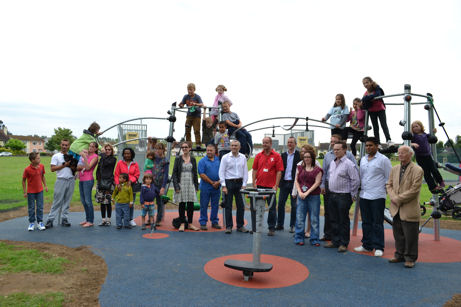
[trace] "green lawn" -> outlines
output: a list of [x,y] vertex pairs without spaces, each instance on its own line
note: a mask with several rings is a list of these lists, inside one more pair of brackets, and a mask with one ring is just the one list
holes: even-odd
[[64,297],[63,293],[59,293],[35,294],[29,294],[22,292],[17,293],[4,296],[0,296],[0,306],[8,306],[25,307],[29,306],[46,307],[59,307],[63,306],[64,302]]

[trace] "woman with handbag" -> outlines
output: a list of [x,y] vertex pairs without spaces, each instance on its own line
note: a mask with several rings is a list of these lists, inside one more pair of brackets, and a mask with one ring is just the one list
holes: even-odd
[[[129,181],[131,184],[133,192],[133,202],[135,202],[136,196],[136,192],[140,192],[141,188],[141,183],[137,182],[140,176],[140,171],[138,163],[134,161],[135,155],[135,151],[131,148],[127,147],[122,150],[122,159],[117,164],[115,169],[114,178],[116,185],[119,185],[119,178],[120,174],[125,173],[129,174]],[[130,209],[130,225],[134,227],[136,224],[133,219],[134,211],[134,205]]]
[[[194,202],[197,202],[197,192],[199,187],[198,182],[197,164],[195,158],[190,155],[190,152],[192,148],[192,144],[189,140],[181,144],[181,149],[184,153],[175,159],[172,176],[175,193],[175,202],[179,204],[179,216],[181,224],[178,231],[183,232],[186,227],[186,222],[188,229],[197,231],[200,229],[193,225]],[[187,222],[185,217],[186,205],[187,207]]]
[[[114,188],[114,170],[117,160],[114,154],[113,148],[111,144],[104,144],[104,152],[100,153],[100,158],[96,172],[97,186],[96,197],[96,201],[100,203],[101,209],[101,213],[102,221],[99,226],[111,226],[111,212],[112,214],[111,198]],[[107,212],[107,218],[105,217]]]

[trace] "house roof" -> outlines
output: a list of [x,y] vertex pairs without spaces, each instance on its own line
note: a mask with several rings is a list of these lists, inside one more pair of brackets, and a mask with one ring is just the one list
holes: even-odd
[[39,141],[44,142],[44,140],[42,138],[33,136],[27,136],[15,135],[11,135],[10,138],[19,139],[17,140],[26,141]]

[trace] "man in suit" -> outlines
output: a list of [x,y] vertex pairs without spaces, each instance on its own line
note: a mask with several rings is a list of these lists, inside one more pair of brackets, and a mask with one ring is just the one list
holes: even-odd
[[388,261],[391,263],[405,262],[405,267],[410,268],[414,268],[418,255],[418,243],[420,212],[419,198],[423,175],[423,169],[411,161],[414,151],[408,146],[401,146],[398,150],[398,156],[400,164],[393,167],[390,173],[389,180],[386,186],[391,201],[390,208],[390,212],[393,217],[393,232],[396,250],[393,258]]
[[297,198],[292,196],[291,197],[291,192],[293,188],[294,181],[296,172],[296,167],[297,163],[301,160],[299,151],[296,148],[296,139],[293,137],[289,137],[287,141],[287,146],[288,150],[281,155],[284,168],[281,175],[281,179],[279,189],[280,189],[279,194],[278,206],[277,223],[276,230],[284,230],[285,210],[285,205],[288,197],[290,194],[291,203],[290,228],[290,233],[293,233],[296,220],[296,204]]

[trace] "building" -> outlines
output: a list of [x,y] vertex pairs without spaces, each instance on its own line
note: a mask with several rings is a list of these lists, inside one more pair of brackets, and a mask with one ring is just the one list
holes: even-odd
[[35,136],[26,136],[14,135],[10,135],[9,138],[12,139],[17,139],[23,142],[26,146],[24,150],[26,153],[37,152],[41,153],[42,152],[46,152],[45,145],[45,140],[39,137]]
[[297,147],[300,148],[305,144],[309,144],[314,146],[314,131],[312,130],[307,131],[303,130],[293,130],[289,133],[283,134],[266,134],[263,136],[272,138],[273,146],[274,150],[279,152],[283,152],[287,150],[286,144],[289,137],[294,137],[297,141]]
[[4,125],[3,121],[0,120],[0,147],[4,147],[8,140],[9,140],[8,131],[6,125]]

